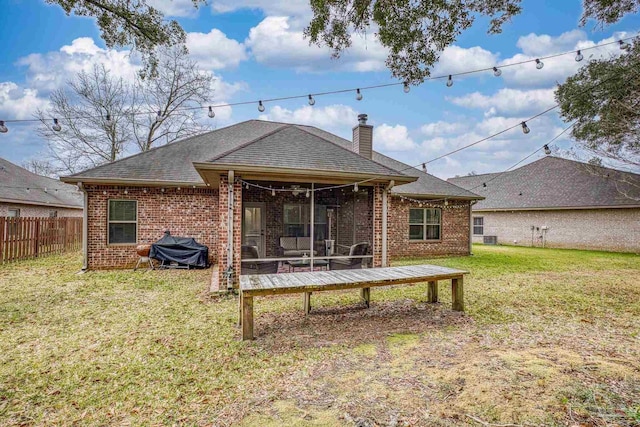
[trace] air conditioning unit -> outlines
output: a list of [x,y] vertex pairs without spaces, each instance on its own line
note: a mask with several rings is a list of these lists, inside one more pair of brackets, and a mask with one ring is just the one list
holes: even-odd
[[497,236],[483,236],[483,243],[487,245],[497,245]]

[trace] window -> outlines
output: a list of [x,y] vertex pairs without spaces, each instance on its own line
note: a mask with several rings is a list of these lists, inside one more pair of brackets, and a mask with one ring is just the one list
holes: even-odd
[[133,200],[109,200],[108,213],[108,244],[135,244],[137,241],[137,201]]
[[476,235],[483,235],[483,217],[474,217],[473,220],[473,234]]
[[8,211],[7,217],[12,218],[19,218],[20,216],[20,209],[14,208],[9,208]]
[[[284,236],[307,237],[310,233],[310,205],[306,204],[284,204]],[[327,238],[327,221],[326,206],[322,205],[315,205],[314,222],[314,241],[321,241]]]
[[58,214],[56,210],[51,210],[53,211],[49,211],[49,218],[57,218]]
[[435,208],[418,208],[420,209],[410,208],[409,223],[409,240],[440,240],[441,236],[441,209]]

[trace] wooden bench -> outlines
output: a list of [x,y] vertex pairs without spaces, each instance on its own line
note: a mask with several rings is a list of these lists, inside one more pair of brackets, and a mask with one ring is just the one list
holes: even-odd
[[240,276],[240,311],[239,320],[242,330],[242,340],[253,340],[253,298],[257,296],[297,293],[304,293],[304,310],[307,315],[311,309],[311,292],[350,289],[360,289],[362,299],[368,308],[370,300],[370,291],[371,287],[405,284],[414,284],[420,282],[428,282],[428,292],[427,301],[432,302],[438,302],[438,290],[437,281],[442,280],[451,280],[452,286],[452,309],[456,311],[464,311],[463,292],[463,276],[467,271],[432,265],[412,265],[414,266],[391,267],[350,270],[324,271]]

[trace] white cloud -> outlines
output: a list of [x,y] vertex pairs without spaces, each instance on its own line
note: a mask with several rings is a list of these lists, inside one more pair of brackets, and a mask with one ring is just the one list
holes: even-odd
[[196,60],[201,68],[206,69],[217,70],[236,67],[242,61],[247,59],[247,54],[243,44],[235,40],[227,38],[225,34],[217,29],[213,29],[208,33],[192,32],[187,34],[187,45],[191,58]]
[[262,10],[268,16],[311,16],[311,10],[308,0],[210,0],[211,8],[216,12],[223,13],[231,12],[242,9],[253,9]]
[[38,97],[38,90],[19,87],[15,82],[0,82],[0,116],[4,119],[32,119],[36,110],[45,108],[48,104],[48,100]]
[[578,43],[587,40],[587,35],[584,31],[576,29],[571,31],[566,32],[556,37],[545,34],[540,35],[533,33],[525,36],[521,36],[517,41],[516,46],[521,49],[523,54],[534,57],[547,55],[572,50],[576,47]]
[[447,47],[441,54],[439,60],[435,65],[432,71],[432,76],[454,74],[476,69],[481,69],[494,66],[498,61],[498,54],[491,52],[480,47],[463,48],[455,45]]
[[374,149],[384,151],[407,151],[416,148],[416,144],[410,136],[406,126],[400,125],[391,126],[386,124],[383,124],[378,126],[374,127],[373,141]]
[[364,72],[385,70],[385,60],[387,56],[387,52],[374,37],[367,39],[358,35],[354,36],[352,46],[338,59],[331,59],[331,49],[309,45],[309,41],[304,38],[302,30],[294,29],[290,24],[290,17],[267,17],[256,26],[251,29],[245,43],[250,49],[257,62],[268,66],[280,68],[291,68],[301,72],[318,72],[331,70]]
[[83,36],[72,41],[71,45],[64,45],[60,50],[42,54],[32,54],[18,60],[18,65],[27,67],[26,73],[27,85],[31,88],[39,91],[47,92],[61,87],[71,78],[81,71],[90,72],[97,63],[103,65],[117,77],[121,77],[125,79],[131,79],[139,68],[137,62],[131,55],[129,51],[122,51],[102,49],[96,45],[93,39]]
[[147,3],[151,6],[161,11],[164,15],[174,17],[195,17],[198,13],[198,9],[194,5],[193,0],[147,0]]
[[490,117],[497,114],[509,116],[531,113],[536,113],[547,109],[555,104],[553,88],[545,89],[524,90],[504,88],[500,90],[492,95],[486,95],[476,92],[458,97],[447,97],[447,99],[456,105],[467,108],[478,109],[485,110],[485,116]]
[[439,122],[430,123],[426,124],[421,127],[421,131],[425,136],[429,137],[433,137],[443,135],[458,133],[466,129],[467,125],[462,122],[452,123],[454,122],[437,121]]
[[357,122],[357,112],[349,106],[337,104],[324,107],[318,107],[304,106],[295,110],[290,110],[277,105],[272,107],[268,106],[268,113],[260,115],[260,119],[265,120],[316,126],[324,130],[332,131],[343,133],[345,128],[350,130]]

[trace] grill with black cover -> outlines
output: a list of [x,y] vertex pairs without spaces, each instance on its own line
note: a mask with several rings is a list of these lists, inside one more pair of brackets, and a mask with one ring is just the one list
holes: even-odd
[[152,243],[149,256],[161,262],[163,267],[168,267],[172,265],[176,265],[188,268],[193,267],[205,268],[209,267],[208,256],[208,247],[199,243],[193,238],[172,236],[168,229],[162,238],[153,244]]

